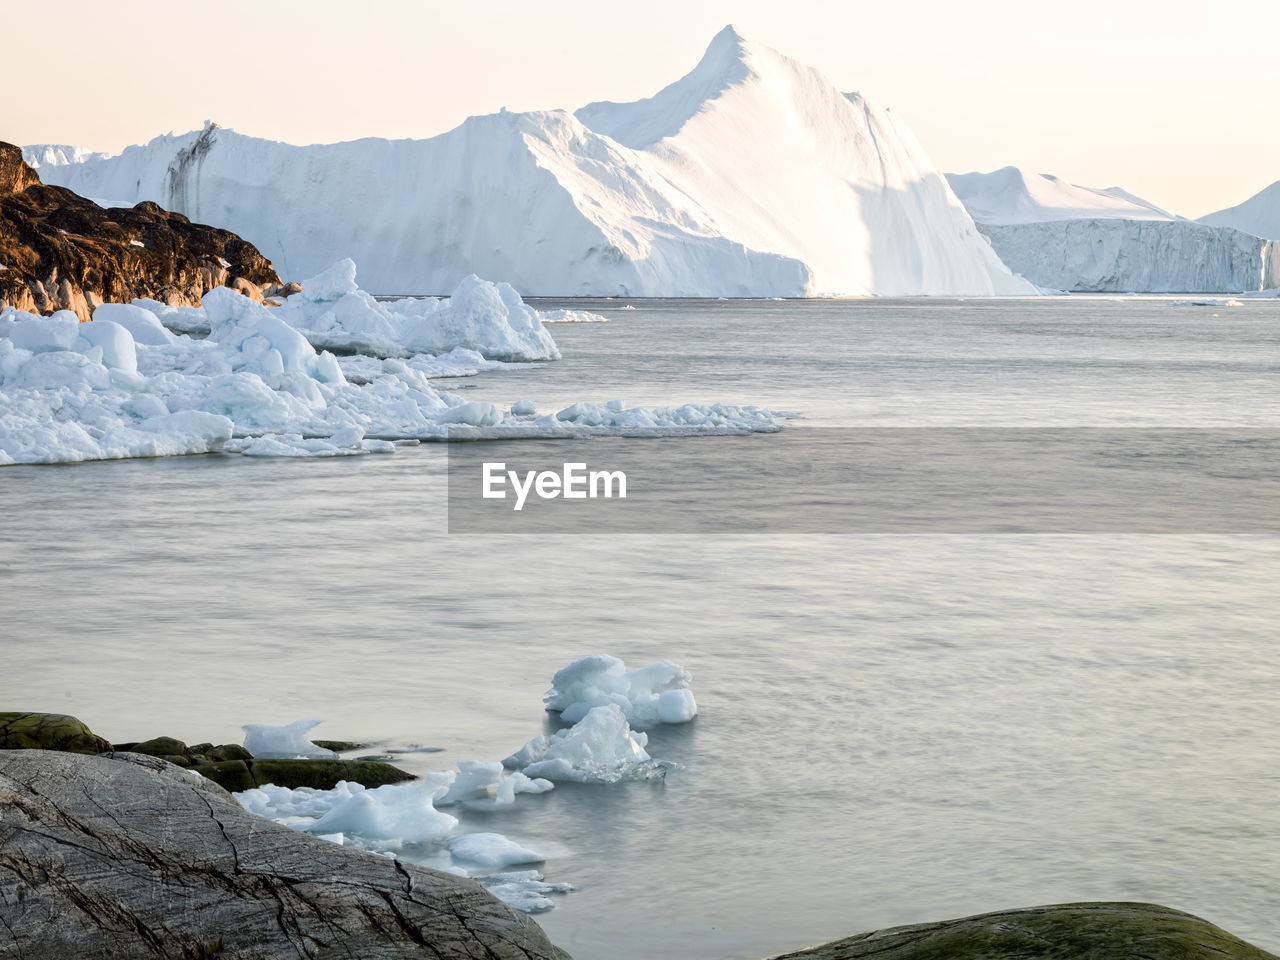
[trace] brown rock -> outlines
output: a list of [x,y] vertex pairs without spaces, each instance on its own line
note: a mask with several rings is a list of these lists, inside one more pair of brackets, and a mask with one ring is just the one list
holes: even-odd
[[262,288],[281,285],[273,266],[252,244],[228,231],[191,222],[183,215],[165,211],[153,202],[142,202],[131,208],[103,208],[65,188],[42,185],[36,172],[23,162],[18,147],[0,142],[0,264],[0,305],[47,314],[59,309],[73,310],[82,321],[90,319],[93,308],[104,302],[128,302],[136,298],[152,298],[175,306],[198,305],[206,291],[227,285],[261,301]]

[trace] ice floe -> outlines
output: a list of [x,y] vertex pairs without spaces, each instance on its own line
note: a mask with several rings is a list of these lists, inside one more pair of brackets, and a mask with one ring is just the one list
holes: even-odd
[[[99,306],[91,322],[82,324],[67,310],[46,318],[7,307],[0,317],[0,464],[66,462],[218,452],[263,456],[334,456],[392,451],[391,441],[561,437],[590,435],[669,436],[775,431],[784,415],[756,407],[719,404],[627,409],[619,403],[579,403],[538,417],[532,400],[519,400],[507,414],[497,404],[467,400],[433,384],[432,378],[468,375],[515,361],[549,360],[560,355],[536,313],[509,286],[467,277],[449,300],[419,299],[381,302],[355,286],[355,264],[345,260],[316,277],[279,307],[267,308],[225,287],[208,292],[200,308],[173,308],[147,300]],[[381,352],[341,358],[316,344]]]

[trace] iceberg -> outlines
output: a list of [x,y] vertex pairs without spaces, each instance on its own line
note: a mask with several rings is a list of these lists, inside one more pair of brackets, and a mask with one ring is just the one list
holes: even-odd
[[1073,185],[1053,176],[1028,174],[1013,166],[990,173],[948,174],[950,185],[1007,266],[1043,288],[1076,292],[1231,293],[1260,290],[1280,285],[1280,244],[1228,226],[1182,219],[1120,188],[1096,189]]
[[[796,297],[827,295],[991,295],[1036,293],[1034,287],[1005,268],[903,122],[859,94],[841,92],[826,76],[725,27],[690,73],[651,97],[634,103],[593,103],[573,113],[555,110],[473,116],[449,132],[425,140],[366,140],[301,147],[242,135],[215,125],[129,147],[115,157],[43,151],[40,177],[86,195],[154,201],[195,221],[225,227],[254,242],[284,277],[313,276],[349,253],[366,266],[365,286],[385,294],[446,292],[474,274],[503,279],[527,296]],[[467,312],[460,309],[436,333],[467,336]],[[375,338],[377,331],[351,331],[336,313],[333,336]],[[451,341],[426,337],[416,349],[445,350]],[[368,170],[380,171],[378,190],[369,190]]]

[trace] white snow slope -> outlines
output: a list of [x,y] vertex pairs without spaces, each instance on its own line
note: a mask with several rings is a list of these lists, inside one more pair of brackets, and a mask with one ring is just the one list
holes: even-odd
[[1138,220],[1174,220],[1179,218],[1118,187],[1099,189],[1071,184],[1053,175],[1029,174],[1016,167],[1008,166],[990,173],[946,174],[949,184],[975,221],[985,225],[995,224],[1002,225],[1056,220],[1118,218]]
[[1242,203],[1202,217],[1198,222],[1211,226],[1221,226],[1230,227],[1275,241],[1280,241],[1280,181],[1277,181]]
[[40,165],[42,178],[88,195],[154,201],[197,220],[231,229],[255,243],[287,278],[305,277],[348,255],[363,263],[366,288],[385,293],[442,293],[472,272],[509,282],[526,295],[740,296],[1024,294],[1036,291],[1002,264],[914,139],[890,114],[855,94],[842,94],[824,76],[727,29],[718,34],[693,72],[650,99],[631,104],[596,103],[574,114],[553,111],[473,117],[446,134],[424,140],[367,140],[301,147],[243,136],[215,126],[129,148],[116,157]]
[[948,174],[948,181],[1004,262],[1013,270],[1042,287],[1081,292],[1162,292],[1235,293],[1267,289],[1280,283],[1280,245],[1230,226],[1211,226],[1177,217],[1117,187],[1100,190],[1070,184],[1053,176],[1028,174],[1012,166],[990,173]]

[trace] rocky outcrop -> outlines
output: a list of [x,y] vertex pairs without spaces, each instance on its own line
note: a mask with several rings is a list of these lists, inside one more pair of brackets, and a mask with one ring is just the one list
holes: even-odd
[[0,143],[0,197],[24,191],[31,186],[40,184],[40,177],[23,159],[21,151],[11,145]]
[[875,955],[876,960],[1051,960],[1136,960],[1278,960],[1275,956],[1239,939],[1200,918],[1172,909],[1144,903],[1074,903],[1003,911],[947,921],[898,927],[863,934],[778,957],[774,960],[854,960]]
[[198,305],[205,292],[226,285],[258,300],[284,292],[271,263],[250,243],[228,231],[190,222],[184,215],[165,211],[153,202],[142,202],[131,208],[105,208],[64,188],[41,184],[38,174],[23,162],[19,147],[0,142],[0,304],[43,314],[69,308],[85,321],[102,302],[126,302],[143,296],[174,305]]
[[110,743],[90,731],[88,727],[76,718],[68,715],[28,712],[0,712],[0,749],[39,749],[94,754],[114,749]]
[[413,775],[386,762],[362,760],[318,759],[251,759],[224,761],[193,765],[188,768],[231,791],[241,791],[268,784],[291,788],[306,787],[323,790],[331,789],[340,781],[345,780],[372,788],[416,779]]
[[[414,775],[386,762],[368,760],[263,758],[257,759],[241,745],[203,743],[190,746],[174,737],[160,736],[142,742],[113,744],[98,736],[79,720],[72,716],[30,712],[0,712],[0,749],[35,749],[89,753],[133,753],[159,758],[176,766],[189,769],[232,791],[241,791],[269,784],[291,788],[305,787],[327,790],[344,780],[372,788],[416,779]],[[360,745],[337,741],[326,741],[353,748]]]
[[29,750],[0,752],[0,953],[33,960],[94,956],[123,958],[216,957],[226,960],[269,957],[454,958],[567,959],[532,920],[506,906],[474,882],[329,843],[246,813],[220,787],[156,758],[121,753],[128,760]]

